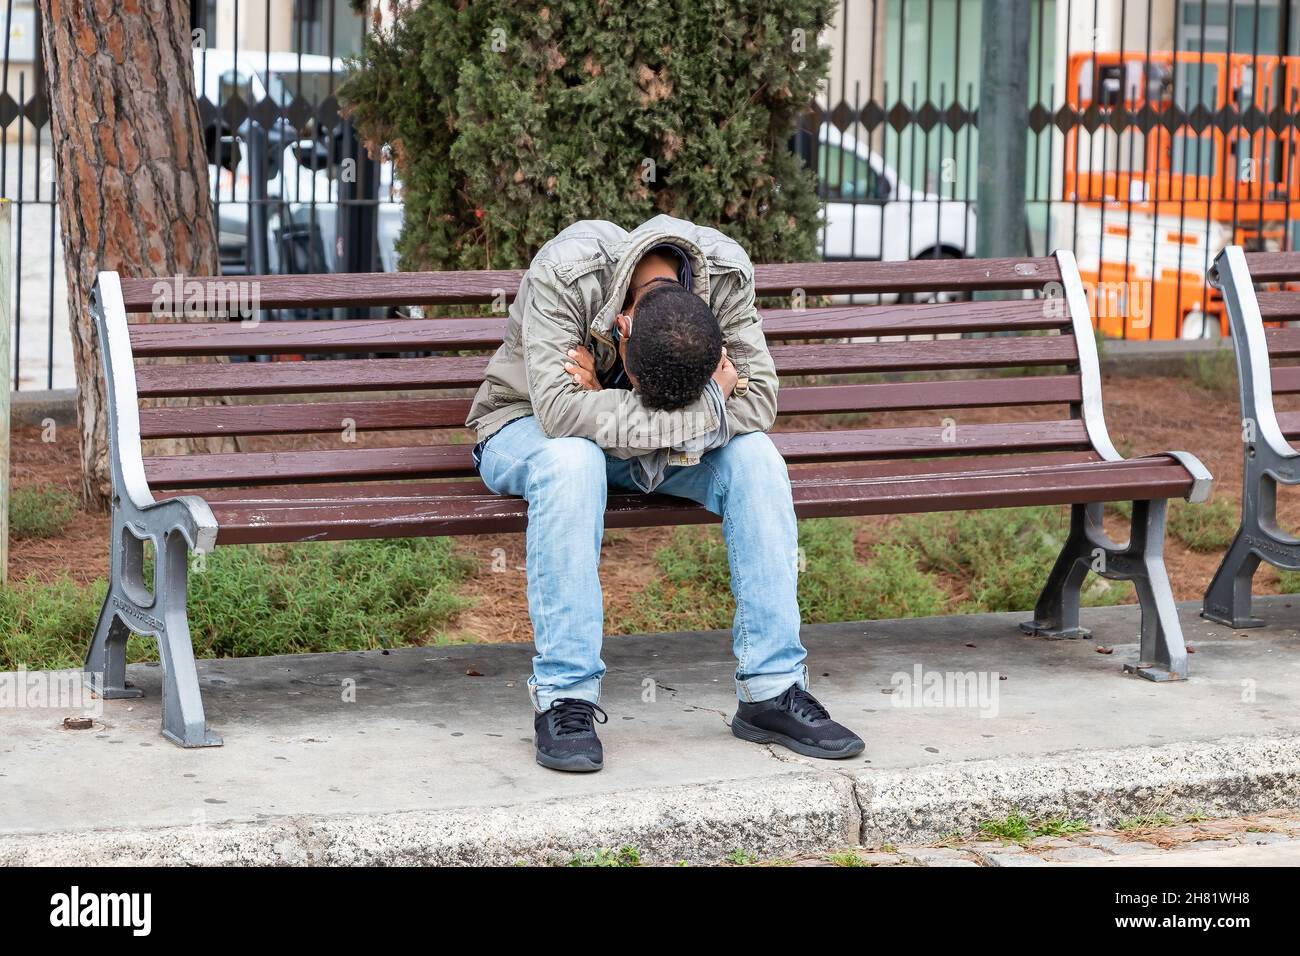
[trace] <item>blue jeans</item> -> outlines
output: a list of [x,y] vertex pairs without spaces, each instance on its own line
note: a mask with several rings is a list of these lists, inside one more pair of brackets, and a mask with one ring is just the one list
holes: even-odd
[[[603,632],[603,604],[598,569],[608,490],[635,492],[627,462],[607,455],[591,440],[576,437],[548,438],[532,416],[515,420],[493,435],[483,448],[479,474],[492,493],[522,496],[529,504],[526,544],[527,590],[536,648],[529,688],[535,708],[545,711],[556,698],[569,697],[597,702],[605,666],[600,656]],[[751,433],[732,438],[726,446],[705,454],[696,466],[670,466],[658,492],[694,500],[722,518],[736,608],[732,645],[738,662],[735,681],[738,698],[749,702],[771,699],[795,683],[807,687],[797,599],[797,530],[786,463],[765,433]]]

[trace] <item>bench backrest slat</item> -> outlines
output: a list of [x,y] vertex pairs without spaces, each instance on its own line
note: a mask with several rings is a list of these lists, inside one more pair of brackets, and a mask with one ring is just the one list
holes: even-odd
[[[190,289],[202,287],[201,301],[224,301],[233,297],[226,291],[242,283],[242,288],[254,291],[261,309],[296,308],[340,308],[487,303],[502,297],[513,298],[524,272],[518,270],[460,272],[347,274],[226,277],[187,277],[179,282],[175,279],[121,279],[123,302],[128,313],[152,312],[160,298],[180,304],[195,298]],[[1056,259],[1048,257],[974,260],[949,259],[890,262],[823,262],[756,265],[754,270],[756,292],[760,296],[785,296],[799,288],[809,295],[870,291],[893,293],[1041,288],[1062,278]]]
[[[272,354],[334,354],[495,348],[501,343],[505,328],[504,317],[467,318],[300,321],[157,323],[135,323],[129,326],[133,351],[137,357],[169,357]],[[798,310],[784,309],[762,310],[764,334],[769,342],[816,338],[838,338],[972,332],[1024,332],[1066,328],[1070,323],[1062,309],[1045,309],[1041,299],[971,302],[958,310],[948,303],[901,304],[877,306],[844,306]]]
[[[137,369],[137,386],[141,397],[158,397],[283,394],[463,387],[479,385],[490,358],[486,355],[382,360],[348,359],[333,361],[222,364],[200,363],[145,365]],[[776,346],[769,348],[779,375],[793,375],[975,369],[1026,366],[1066,365],[1078,358],[1073,335],[996,337],[987,339],[820,344]]]
[[[347,422],[358,432],[448,428],[462,426],[472,405],[469,398],[397,398],[380,401],[332,401],[283,404],[250,404],[144,408],[140,413],[142,438],[163,438],[339,432]],[[873,384],[845,384],[830,386],[794,386],[781,389],[778,395],[779,416],[830,414],[848,412],[904,411],[935,407],[935,382],[893,382]],[[1058,375],[1033,377],[954,380],[943,383],[945,408],[1007,407],[1075,403],[1082,397],[1077,376]]]
[[[468,444],[407,447],[235,453],[231,454],[162,456],[145,459],[146,473],[152,487],[171,489],[251,485],[293,484],[317,481],[356,481],[397,478],[462,477],[474,474]],[[967,424],[951,433],[943,424],[919,427],[776,433],[771,437],[789,462],[848,460],[905,456],[910,458],[984,453],[1012,448],[1021,451],[1086,450],[1090,445],[1082,421],[1072,419],[999,424]]]

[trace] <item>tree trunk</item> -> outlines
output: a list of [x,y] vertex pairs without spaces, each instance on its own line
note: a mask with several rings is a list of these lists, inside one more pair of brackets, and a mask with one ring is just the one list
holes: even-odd
[[[109,493],[106,397],[96,333],[86,304],[98,271],[116,271],[126,277],[218,274],[219,260],[200,117],[193,88],[190,15],[188,0],[38,0],[51,108],[53,144],[59,179],[59,208],[68,287],[68,305],[77,382],[83,496],[88,506],[105,507]],[[214,443],[199,441],[198,446],[212,451]]]

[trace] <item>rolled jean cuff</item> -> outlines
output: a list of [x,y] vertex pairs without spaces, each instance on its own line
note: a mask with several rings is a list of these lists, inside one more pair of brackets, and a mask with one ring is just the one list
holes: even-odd
[[533,677],[527,686],[535,711],[543,712],[549,709],[553,701],[563,698],[573,698],[588,701],[594,704],[599,703],[600,691],[600,678],[590,678],[572,686],[560,688],[548,685],[538,685]]
[[743,678],[737,673],[735,681],[738,700],[751,703],[775,698],[787,690],[791,685],[796,684],[806,690],[808,686],[807,668],[801,665],[797,670],[779,674],[769,674],[749,675]]

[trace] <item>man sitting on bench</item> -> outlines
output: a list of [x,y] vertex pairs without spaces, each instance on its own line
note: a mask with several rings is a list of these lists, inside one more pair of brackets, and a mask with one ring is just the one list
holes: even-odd
[[581,221],[567,228],[538,250],[511,306],[504,342],[491,360],[466,424],[477,429],[474,464],[490,491],[527,499],[527,590],[536,648],[529,688],[534,703],[536,758],[543,766],[565,771],[595,771],[603,767],[603,751],[594,726],[607,717],[597,703],[605,667],[600,657],[604,617],[598,566],[608,491],[654,491],[696,501],[722,518],[736,605],[733,631],[738,709],[731,726],[736,737],[759,743],[778,743],[806,756],[840,759],[862,753],[864,741],[832,719],[808,690],[797,600],[797,530],[786,464],[765,432],[776,418],[777,379],[756,309],[752,267],[744,250],[717,230],[660,215],[630,233],[607,221]]

